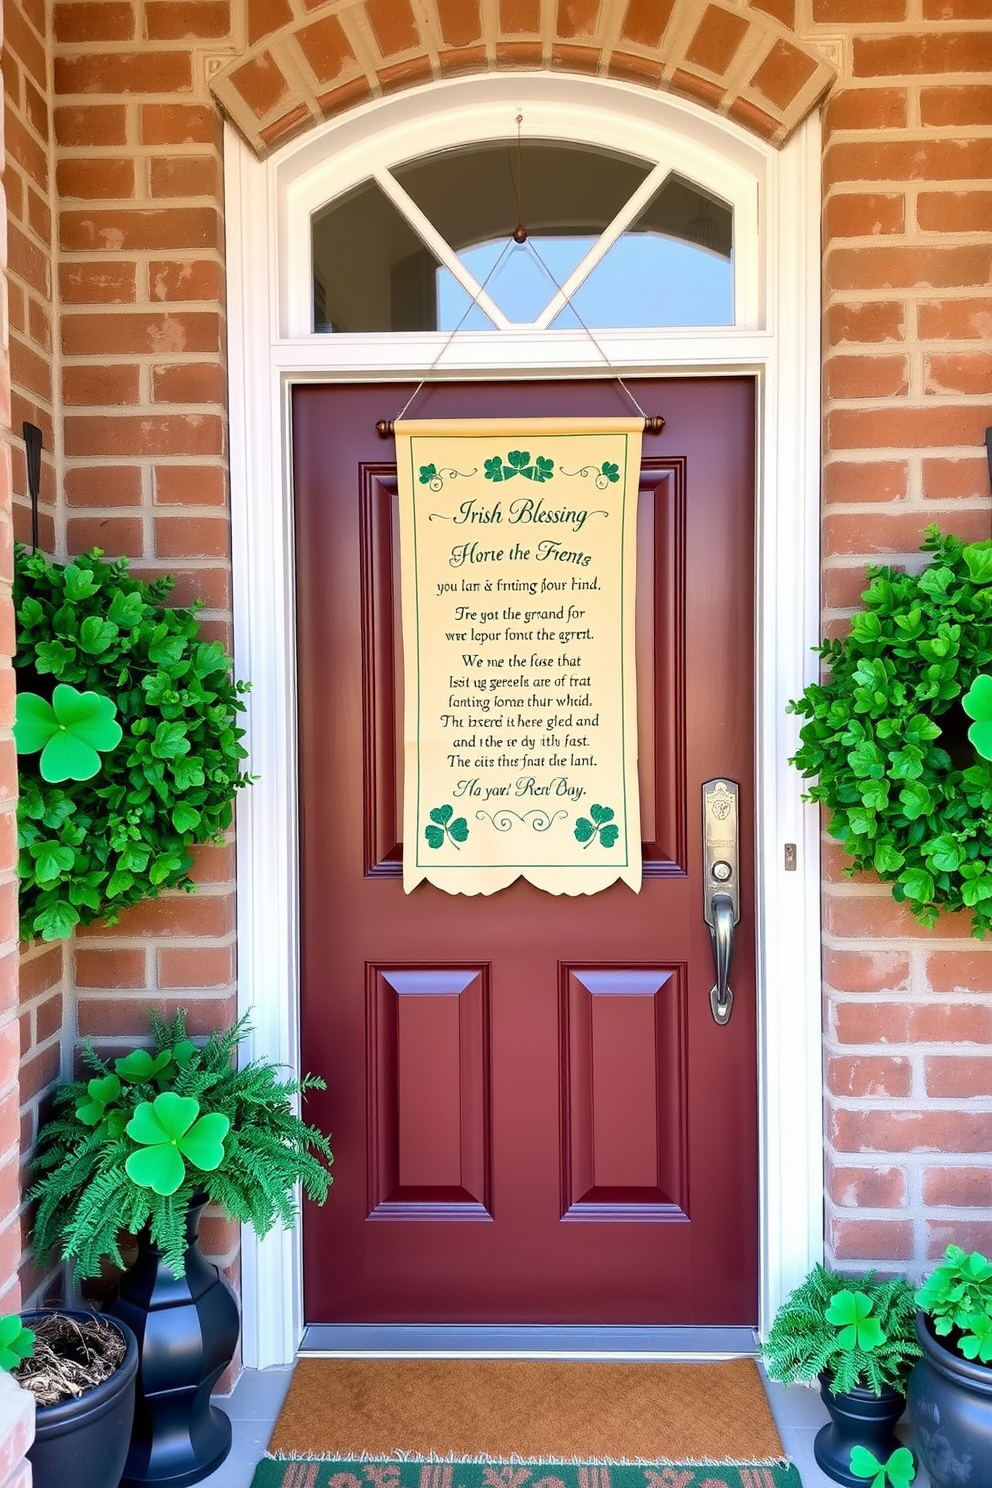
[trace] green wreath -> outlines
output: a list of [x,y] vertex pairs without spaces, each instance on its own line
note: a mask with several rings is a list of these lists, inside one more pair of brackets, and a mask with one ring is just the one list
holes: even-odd
[[[45,779],[37,754],[20,753],[18,818],[21,937],[56,940],[98,917],[115,924],[122,910],[169,887],[193,891],[191,845],[220,840],[231,823],[234,792],[250,780],[240,766],[246,755],[237,721],[247,684],[231,680],[231,660],[219,643],[200,640],[196,608],[174,609],[162,605],[174,582],[168,576],[148,584],[128,575],[126,559],[106,563],[98,549],[63,566],[19,548],[15,552],[14,594],[19,692],[50,698],[55,710],[35,701],[34,710],[56,719],[48,728],[58,728],[60,698],[78,712],[83,702],[72,695],[75,688],[113,700],[120,729],[101,744],[89,779]],[[39,737],[21,735],[20,749],[37,750]]]
[[807,796],[830,809],[828,829],[854,861],[847,871],[874,870],[923,925],[934,926],[941,910],[971,909],[973,934],[980,938],[992,927],[992,764],[983,756],[987,731],[980,722],[968,728],[968,718],[984,719],[988,683],[972,684],[992,666],[992,542],[967,544],[930,526],[921,550],[935,554],[932,563],[918,575],[874,565],[868,569],[869,584],[846,639],[825,641],[818,650],[830,677],[812,685],[788,708],[808,720],[800,730],[801,746],[792,761],[806,778],[817,777]]

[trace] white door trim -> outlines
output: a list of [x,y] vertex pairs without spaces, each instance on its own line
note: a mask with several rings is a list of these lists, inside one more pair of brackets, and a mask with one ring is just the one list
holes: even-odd
[[[301,212],[317,174],[334,189],[334,161],[399,126],[411,134],[433,121],[469,140],[495,107],[594,113],[618,140],[652,128],[680,138],[695,156],[719,149],[730,166],[751,169],[759,187],[760,255],[748,266],[747,323],[734,328],[599,335],[615,365],[645,375],[754,374],[758,391],[756,928],[758,965],[762,1330],[785,1294],[823,1253],[818,817],[801,799],[801,780],[786,761],[797,745],[797,723],[784,709],[815,675],[819,585],[819,439],[820,127],[811,117],[777,153],[736,126],[689,103],[622,84],[537,73],[486,77],[439,84],[368,104],[260,164],[230,127],[225,142],[235,657],[239,674],[251,680],[246,740],[257,782],[238,804],[239,1004],[252,1014],[254,1031],[246,1051],[299,1068],[294,604],[289,402],[294,381],[416,380],[432,362],[444,337],[319,336],[300,334],[305,278],[301,279]],[[242,1253],[244,1363],[256,1368],[290,1362],[303,1330],[300,1229],[259,1240],[245,1230]],[[460,336],[443,357],[447,376],[601,374],[602,358],[582,332],[510,332]],[[798,845],[797,869],[785,872],[785,843]]]

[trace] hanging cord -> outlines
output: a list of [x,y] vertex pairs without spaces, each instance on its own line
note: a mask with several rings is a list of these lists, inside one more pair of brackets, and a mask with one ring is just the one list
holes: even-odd
[[395,422],[401,420],[433,373],[472,310],[476,307],[479,299],[513,245],[511,239],[506,243],[459,320],[447,336],[430,366],[418,382],[410,396],[393,420],[379,420],[376,424],[376,429],[382,439],[392,435]]
[[549,278],[558,292],[564,296],[565,304],[572,312],[639,415],[644,419],[645,427],[648,432],[660,433],[664,425],[664,419],[647,415],[638,400],[601,344],[557,279],[549,266],[541,256],[532,239],[528,238],[525,245]]
[[517,222],[512,234],[460,319],[445,340],[431,365],[420,380],[394,420],[381,420],[376,423],[376,430],[382,439],[392,435],[395,423],[403,418],[425,384],[431,377],[451,343],[512,246],[526,246],[558,291],[631,403],[643,420],[646,432],[661,434],[666,422],[662,416],[648,416],[601,344],[536,248],[524,223],[523,208],[522,113],[518,112],[515,118],[517,130],[517,167],[515,185]]

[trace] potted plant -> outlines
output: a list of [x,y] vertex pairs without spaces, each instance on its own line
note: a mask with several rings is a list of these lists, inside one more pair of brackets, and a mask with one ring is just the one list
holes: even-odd
[[966,1253],[960,1246],[948,1245],[944,1261],[931,1272],[915,1296],[920,1310],[915,1323],[922,1354],[909,1379],[909,1413],[921,1457],[935,1488],[958,1488],[962,1484],[989,1482],[992,1459],[992,1262],[979,1252]]
[[32,1311],[0,1318],[0,1369],[9,1370],[18,1383],[35,1398],[35,1435],[27,1454],[35,1488],[62,1488],[70,1482],[74,1488],[117,1488],[126,1458],[134,1411],[138,1353],[136,1338],[125,1323],[77,1309]]
[[851,1488],[864,1483],[866,1453],[897,1479],[906,1459],[892,1457],[902,1449],[893,1431],[905,1408],[905,1385],[911,1366],[921,1353],[914,1324],[915,1306],[912,1288],[901,1278],[878,1282],[873,1274],[849,1277],[817,1265],[780,1307],[761,1351],[769,1377],[784,1383],[820,1381],[820,1394],[832,1419],[814,1439],[814,1456],[825,1474]]
[[237,1305],[224,1279],[200,1253],[196,1230],[203,1208],[211,1200],[264,1236],[277,1220],[290,1227],[296,1220],[295,1190],[298,1183],[316,1203],[327,1198],[331,1153],[326,1137],[295,1114],[293,1098],[324,1083],[314,1076],[280,1081],[278,1068],[261,1059],[237,1068],[232,1057],[248,1031],[247,1019],[212,1035],[202,1048],[187,1037],[182,1011],[169,1023],[151,1013],[153,1048],[136,1050],[107,1064],[88,1046],[82,1055],[92,1077],[55,1087],[55,1113],[40,1132],[31,1197],[38,1201],[31,1244],[40,1257],[55,1250],[84,1277],[96,1275],[105,1257],[122,1267],[121,1233],[137,1236],[138,1258],[121,1278],[110,1312],[130,1324],[137,1336],[140,1359],[134,1431],[123,1483],[191,1484],[215,1469],[228,1453],[231,1437],[229,1418],[210,1405],[210,1391],[233,1356],[238,1336]]

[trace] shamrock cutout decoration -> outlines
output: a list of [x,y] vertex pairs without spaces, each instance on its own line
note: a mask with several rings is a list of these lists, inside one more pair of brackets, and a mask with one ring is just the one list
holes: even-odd
[[587,847],[598,838],[602,847],[611,848],[616,842],[619,835],[619,827],[613,820],[615,813],[612,808],[594,804],[589,807],[590,819],[581,815],[577,818],[574,830],[575,839]]
[[118,1076],[132,1084],[137,1084],[149,1081],[164,1071],[172,1062],[173,1056],[171,1050],[164,1050],[154,1056],[144,1049],[138,1049],[123,1057],[115,1060],[115,1067]]
[[213,1171],[219,1167],[225,1156],[223,1141],[230,1128],[229,1118],[219,1113],[209,1113],[199,1117],[200,1104],[194,1097],[182,1097],[173,1092],[163,1092],[152,1102],[141,1102],[126,1128],[127,1133],[140,1148],[129,1156],[125,1164],[127,1174],[137,1186],[152,1189],[155,1193],[165,1196],[175,1193],[186,1178],[185,1160],[202,1171]]
[[912,1452],[906,1447],[898,1447],[883,1464],[865,1447],[859,1445],[852,1448],[849,1468],[854,1476],[871,1480],[871,1488],[886,1488],[887,1483],[893,1488],[908,1488],[915,1476],[915,1462]]
[[0,1316],[0,1369],[7,1371],[15,1369],[20,1362],[34,1354],[35,1333],[22,1325],[20,1316],[16,1314]]
[[121,1083],[117,1075],[112,1074],[105,1077],[91,1079],[87,1086],[87,1098],[82,1099],[76,1106],[75,1115],[84,1125],[98,1126],[103,1119],[107,1107],[119,1099],[122,1089]]
[[992,1318],[986,1313],[975,1313],[967,1316],[961,1336],[957,1339],[957,1345],[963,1355],[972,1360],[977,1358],[984,1363],[992,1362]]
[[515,450],[509,452],[507,458],[507,466],[504,470],[504,478],[508,478],[518,473],[524,473],[530,466],[530,452]]
[[[502,482],[504,478],[503,473],[503,463],[501,458],[497,456],[484,461],[484,478],[496,482]],[[511,475],[516,471],[510,471]]]
[[604,461],[601,467],[601,474],[608,482],[615,483],[619,481],[619,468],[617,463],[608,461]]
[[419,476],[419,480],[421,484],[430,484],[430,482],[437,478],[437,469],[435,464],[431,463],[420,467]]
[[124,734],[116,719],[116,706],[111,699],[94,692],[81,692],[66,684],[58,684],[54,690],[51,704],[35,693],[25,692],[17,696],[14,734],[17,751],[24,754],[42,750],[39,766],[41,777],[48,782],[90,779],[98,773],[101,765],[100,754],[114,749]]
[[443,845],[446,835],[458,851],[460,843],[466,841],[469,835],[468,823],[464,817],[453,818],[454,808],[449,804],[430,810],[431,825],[425,827],[425,836],[431,849],[438,849]]
[[[543,482],[552,478],[553,474],[553,460],[542,457],[537,457],[533,470],[533,478],[535,482]],[[524,470],[521,474],[528,475],[528,471]]]
[[962,708],[974,721],[968,730],[968,737],[979,755],[986,759],[992,759],[992,675],[982,674],[975,678],[969,690],[962,699]]
[[859,1348],[866,1352],[871,1352],[885,1341],[885,1333],[876,1319],[870,1316],[873,1305],[872,1299],[863,1292],[846,1289],[837,1293],[832,1299],[824,1315],[826,1319],[840,1329],[838,1343],[842,1349],[849,1351]]

